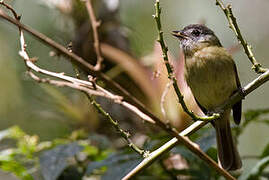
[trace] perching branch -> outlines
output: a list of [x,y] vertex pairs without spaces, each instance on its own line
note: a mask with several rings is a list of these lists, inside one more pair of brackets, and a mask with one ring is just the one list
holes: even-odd
[[[140,172],[146,167],[158,159],[164,154],[168,152],[179,143],[178,139],[177,138],[173,138],[162,146],[156,150],[150,153],[148,157],[146,158],[141,162],[130,172],[125,176],[126,178],[127,179],[134,176]],[[217,108],[218,109],[225,109],[232,106],[233,105],[237,102],[242,99],[256,89],[266,82],[269,81],[269,70],[267,70],[267,71],[251,82],[243,88],[244,95],[240,92],[235,93],[235,94],[228,99],[224,104]],[[188,136],[192,134],[208,123],[210,121],[197,121],[180,133],[181,136]]]
[[240,42],[244,49],[245,54],[247,55],[252,64],[253,64],[252,69],[254,69],[256,73],[260,74],[263,73],[269,69],[263,68],[262,67],[262,66],[256,59],[253,52],[252,53],[252,48],[243,37],[237,23],[236,19],[233,14],[232,12],[232,8],[230,4],[226,7],[222,1],[220,0],[216,0],[216,5],[218,5],[223,11],[229,23],[229,26],[235,34],[239,42]]
[[85,4],[89,15],[90,21],[91,26],[92,26],[94,41],[94,46],[97,58],[97,62],[95,66],[94,67],[96,71],[99,71],[101,69],[102,65],[103,58],[102,55],[101,51],[99,38],[98,33],[98,27],[100,26],[101,22],[96,20],[95,14],[94,11],[91,0],[85,0]]
[[[211,159],[207,154],[201,151],[199,147],[192,142],[186,137],[180,136],[177,130],[168,125],[164,123],[158,118],[150,112],[138,101],[116,83],[112,80],[108,79],[103,73],[99,71],[95,71],[95,74],[103,79],[111,85],[115,87],[121,92],[130,100],[135,104],[133,105],[123,100],[119,101],[113,101],[116,103],[120,104],[136,113],[140,117],[145,120],[149,121],[156,124],[172,136],[175,137],[194,153],[209,164],[214,167],[219,172],[229,179],[233,179],[231,175],[218,166],[216,162]],[[88,63],[84,60],[71,52],[70,52],[65,48],[42,34],[33,30],[10,17],[6,15],[3,11],[0,10],[0,17],[5,19],[30,33],[39,39],[43,42],[59,51],[72,60],[78,62],[87,67],[92,71],[94,71],[93,66]],[[30,60],[25,62],[31,62]]]
[[[95,13],[94,15],[94,10],[92,5],[92,1],[90,0],[85,0],[85,4],[89,15],[90,21],[92,27],[94,40],[94,46],[97,58],[97,62],[94,68],[97,71],[101,70],[102,64],[103,59],[101,51],[99,38],[98,33],[98,26],[99,28],[101,22],[96,20]],[[138,147],[131,141],[129,132],[122,130],[119,126],[118,122],[112,119],[112,117],[96,102],[92,96],[87,95],[87,96],[91,103],[97,110],[99,113],[106,117],[113,126],[128,143],[128,146],[141,155],[142,155],[145,157],[147,156],[148,152],[143,150]]]
[[[260,68],[259,71],[263,71],[266,73],[264,73],[256,79],[254,80],[242,89],[243,90],[236,93],[222,105],[220,107],[216,108],[216,112],[217,112],[223,109],[230,107],[237,102],[242,99],[248,94],[260,86],[264,83],[269,80],[269,71],[256,66],[255,68]],[[137,166],[123,178],[125,179],[129,179],[129,178],[134,176],[150,164],[152,163],[162,155],[170,150],[179,143],[177,138],[173,138],[168,142],[164,145],[153,152],[146,158]],[[168,49],[165,44],[163,40],[163,33],[161,28],[160,15],[161,10],[160,7],[159,2],[160,1],[156,0],[155,9],[156,9],[156,13],[154,17],[157,23],[159,34],[158,42],[160,42],[162,49],[163,53],[163,57],[166,64],[169,79],[171,79],[171,72],[173,75],[173,71],[169,63],[167,53]],[[186,136],[191,134],[202,127],[209,122],[207,121],[197,121],[182,132],[179,134],[182,136]],[[173,83],[175,90],[179,98],[181,94],[180,92],[178,93],[179,88],[175,87],[178,84]],[[238,30],[240,35],[240,31],[237,25]],[[255,61],[254,62],[257,62],[253,55],[253,57]],[[172,78],[172,79],[174,83],[173,76]],[[251,54],[254,54],[251,52],[250,50]],[[255,65],[254,63],[252,64]]]
[[96,71],[93,65],[89,64],[87,61],[66,49],[65,47],[59,44],[43,34],[21,23],[17,20],[12,18],[0,9],[0,17],[4,19],[29,33],[36,38],[46,45],[54,49],[58,52],[72,61],[72,62],[77,63],[83,66],[84,70],[86,69],[86,71],[93,74],[104,81],[111,87],[115,88],[124,98],[135,106],[139,110],[144,114],[148,116],[148,119],[152,118],[151,122],[152,122],[157,119],[158,121],[158,118],[147,109],[146,108],[144,104],[143,104],[122,87],[116,82],[112,80],[106,75],[100,71]]
[[173,82],[173,86],[177,96],[178,100],[181,105],[183,109],[192,119],[196,121],[201,120],[201,121],[214,120],[219,118],[220,116],[221,115],[216,113],[211,116],[208,116],[200,117],[196,115],[190,110],[188,108],[184,100],[184,97],[181,92],[177,84],[177,80],[174,73],[173,69],[170,63],[169,62],[167,52],[168,52],[168,48],[165,43],[164,41],[160,15],[161,13],[160,3],[159,0],[156,0],[155,7],[155,15],[153,15],[154,18],[156,22],[158,31],[158,37],[157,41],[159,42],[162,49],[162,55],[168,74],[168,78]]
[[[81,80],[63,75],[62,73],[56,73],[41,69],[34,65],[33,63],[26,52],[25,48],[26,46],[24,39],[23,32],[21,32],[21,50],[19,53],[24,60],[26,61],[26,65],[29,69],[28,73],[32,79],[40,83],[46,83],[60,87],[68,87],[79,90],[85,93],[99,113],[105,116],[113,126],[127,142],[129,147],[130,147],[135,151],[144,157],[147,157],[148,151],[145,151],[136,146],[131,140],[130,138],[130,134],[126,131],[122,130],[119,126],[118,122],[114,120],[113,119],[109,114],[91,97],[92,95],[105,97],[106,98],[111,99],[115,101],[120,102],[122,98],[119,96],[114,96],[110,93],[104,91],[99,92],[100,88],[98,85],[94,84],[94,82],[89,82],[92,84],[82,84],[88,81],[85,81]],[[31,70],[47,75],[65,80],[68,80],[72,82],[70,82],[47,79],[40,78],[34,74]],[[88,89],[91,88],[93,89]]]
[[[64,47],[58,44],[52,40],[40,33],[35,31],[24,25],[19,22],[19,21],[9,17],[4,12],[0,10],[0,17],[14,24],[20,28],[27,31],[36,37],[44,43],[55,49],[74,61],[78,62],[92,71],[99,77],[106,81],[110,85],[117,88],[121,93],[125,95],[124,97],[131,101],[135,105],[132,105],[123,100],[123,96],[115,96],[117,97],[121,97],[119,102],[113,101],[122,105],[130,109],[130,108],[137,113],[140,117],[143,116],[155,121],[155,123],[166,131],[171,135],[177,138],[176,140],[179,141],[202,159],[215,168],[219,172],[227,178],[230,179],[235,179],[231,175],[221,168],[211,159],[187,138],[181,136],[182,134],[179,135],[177,131],[169,126],[167,126],[162,122],[155,116],[150,112],[138,101],[116,83],[108,78],[101,72],[95,70],[93,66],[81,58],[70,52]],[[268,73],[264,76],[260,76],[258,80],[253,83],[253,86],[248,86],[251,88],[245,91],[245,94],[252,91],[262,84],[268,80]],[[201,127],[207,123],[205,122],[198,121],[184,131],[186,135],[195,131],[201,128]],[[234,103],[238,100],[236,94],[231,101],[231,103],[226,103],[225,107],[229,106]],[[113,97],[113,94],[103,89],[102,89],[101,93],[108,93],[109,96]],[[89,88],[87,83],[91,83],[86,81],[86,86],[82,83],[82,87]],[[173,81],[177,79],[173,79],[173,71],[171,67],[172,72],[171,76]],[[30,58],[25,62],[30,62],[34,65]],[[239,98],[243,98],[242,94],[238,93],[240,97]],[[75,83],[71,81],[70,83]],[[161,30],[160,33],[162,35]],[[166,52],[167,55],[167,49]]]
[[[64,76],[64,74],[62,73],[55,73],[47,71],[37,67],[38,66],[34,66],[33,62],[29,57],[26,51],[26,46],[23,33],[20,28],[19,30],[20,34],[20,38],[21,50],[19,53],[24,60],[26,61],[30,61],[31,62],[26,62],[26,64],[29,70],[28,73],[31,78],[38,82],[43,83],[47,83],[53,85],[62,87],[65,86],[70,87],[74,89],[77,89],[85,93],[90,100],[93,105],[98,111],[100,113],[106,117],[113,126],[127,142],[129,147],[130,147],[135,151],[144,157],[146,157],[150,153],[147,151],[145,151],[136,146],[131,140],[130,137],[130,133],[121,129],[117,121],[113,120],[111,116],[92,98],[92,95],[101,96],[109,98],[111,98],[104,93],[101,93],[97,91],[97,87],[98,87],[94,82],[90,82],[92,83],[87,85],[94,88],[94,90],[79,85],[80,81],[76,82],[76,80],[79,80],[79,73],[78,69],[77,69],[74,64],[74,68],[76,72],[77,79],[70,77]],[[43,79],[35,75],[31,70],[34,70],[43,74],[48,75],[73,82],[60,81],[47,79]],[[7,4],[3,2],[0,2],[0,4],[4,6],[8,9],[13,13],[15,19],[20,20],[20,16],[18,16],[16,12],[12,7]],[[117,101],[120,99],[114,99]],[[70,52],[72,52],[71,49]]]
[[119,127],[119,123],[112,118],[109,113],[106,112],[100,105],[100,104],[95,101],[92,96],[87,95],[92,105],[96,108],[99,113],[106,117],[113,126],[121,136],[122,137],[123,137],[128,144],[129,148],[130,147],[139,154],[143,156],[143,157],[147,157],[149,153],[149,151],[144,151],[146,150],[141,149],[134,144],[130,138],[130,133],[124,130]]
[[[109,113],[105,111],[99,103],[97,103],[92,94],[91,96],[90,93],[86,93],[85,91],[82,91],[87,97],[90,102],[101,115],[103,115],[116,130],[125,140],[128,144],[129,148],[130,147],[136,152],[146,158],[149,153],[149,151],[144,151],[146,150],[141,149],[133,143],[129,136],[131,136],[129,132],[124,130],[120,128],[118,121],[114,120],[110,115]],[[73,69],[77,78],[77,79],[81,79],[79,70],[75,64],[71,64],[73,65]],[[95,84],[95,80],[91,77],[89,77],[89,81],[93,83],[93,86],[96,91],[97,89],[97,85]],[[72,52],[71,48],[70,51],[71,52]],[[33,77],[32,77],[33,79],[35,78]],[[39,81],[41,80],[36,80]],[[32,76],[31,74],[30,76]]]

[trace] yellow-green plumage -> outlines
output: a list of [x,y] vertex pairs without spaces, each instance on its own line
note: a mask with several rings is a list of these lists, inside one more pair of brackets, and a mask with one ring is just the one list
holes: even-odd
[[[222,104],[237,90],[241,88],[235,64],[230,54],[224,49],[212,30],[203,25],[198,24],[194,24],[185,27],[182,31],[173,31],[173,35],[177,37],[180,41],[182,46],[185,58],[185,66],[184,70],[185,78],[195,98],[197,103],[204,113],[212,112],[216,108]],[[215,127],[216,131],[217,146],[219,163],[224,169],[231,171],[240,169],[242,166],[241,160],[235,144],[233,140],[229,121],[231,108],[224,110],[221,118],[211,123]],[[241,114],[241,100],[233,106],[233,114],[236,124],[240,124]]]
[[[208,47],[204,47],[194,53],[192,57],[187,57],[185,61],[185,67],[184,72],[187,83],[191,89],[194,96],[199,105],[208,111],[212,111],[230,97],[238,88],[236,80],[237,75],[234,69],[235,67],[234,62],[232,58],[224,48],[215,46]],[[216,130],[217,141],[218,151],[219,156],[218,157],[223,167],[228,170],[235,170],[241,167],[241,161],[236,147],[233,140],[231,133],[230,124],[229,120],[231,109],[227,109],[223,114],[222,118],[213,123]]]
[[215,46],[211,47],[205,47],[195,52],[192,57],[187,57],[185,61],[185,68],[184,70],[185,78],[192,91],[192,92],[196,99],[202,106],[208,110],[212,110],[221,104],[230,97],[233,92],[238,89],[235,76],[236,77],[234,69],[234,63],[231,57],[224,48]]

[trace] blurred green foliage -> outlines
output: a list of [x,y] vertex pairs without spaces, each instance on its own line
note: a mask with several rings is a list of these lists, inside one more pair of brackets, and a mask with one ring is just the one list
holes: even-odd
[[[56,88],[46,85],[39,85],[32,81],[25,74],[25,68],[23,62],[17,54],[18,50],[18,38],[17,29],[0,20],[0,125],[2,130],[0,134],[0,168],[4,171],[11,172],[21,179],[43,179],[47,180],[62,179],[80,179],[84,176],[106,179],[119,179],[143,159],[128,148],[122,148],[122,143],[109,124],[104,121],[89,104],[85,96],[73,90]],[[233,129],[238,138],[241,153],[244,158],[245,169],[240,177],[241,180],[254,180],[263,177],[268,179],[268,159],[269,155],[268,130],[268,102],[268,84],[266,84],[247,97],[244,103],[245,113],[242,125]],[[186,0],[162,1],[163,13],[162,21],[164,29],[164,33],[171,54],[177,57],[179,45],[171,38],[170,32],[191,23],[195,23],[203,21],[216,32],[225,47],[230,47],[237,43],[233,35],[226,26],[225,18],[212,1]],[[77,24],[82,24],[84,20],[88,21],[84,6],[78,6],[79,11],[73,17],[53,6],[44,5],[45,1],[27,0],[14,0],[9,2],[22,16],[22,22],[45,34],[65,46],[76,36]],[[116,25],[122,28],[129,43],[126,49],[130,49],[129,53],[136,57],[142,57],[152,53],[156,36],[156,28],[152,18],[154,1],[135,0],[121,0],[118,11],[116,16],[109,14],[109,18],[116,19]],[[268,3],[262,1],[253,3],[251,0],[243,2],[233,2],[234,11],[242,31],[252,45],[260,62],[268,68],[268,56],[269,24],[262,20],[268,15],[269,11],[259,9],[268,8]],[[190,176],[194,179],[208,178],[206,179],[218,179],[219,175],[199,159],[182,146],[177,146],[172,150],[172,154],[179,154],[186,160],[188,165],[186,169],[167,168],[165,161],[169,156],[167,155],[152,165],[136,178],[139,179],[172,179],[178,176]],[[147,140],[142,146],[147,150],[155,150],[170,138],[156,131],[132,121],[133,116],[119,107],[103,99],[98,99],[105,108],[127,129],[134,135],[141,134],[148,136]],[[39,57],[39,65],[53,71],[64,72],[70,75],[74,74],[71,63],[62,57],[57,56],[49,57],[51,49],[26,34],[27,43],[30,55]],[[216,160],[215,137],[214,131],[204,128],[191,137],[209,155]],[[243,52],[241,51],[233,55],[239,68],[239,75],[244,85],[255,77]],[[123,70],[114,66],[117,76],[121,78]],[[95,3],[101,8],[96,11],[102,13],[103,5],[98,5],[101,1],[96,0]],[[131,80],[125,79],[126,86],[131,87]],[[254,160],[248,160],[247,155],[255,155]],[[112,22],[105,27],[114,27]],[[133,96],[140,96],[139,92]],[[119,38],[113,34],[112,37]],[[245,111],[250,108],[254,110]]]
[[[6,146],[0,152],[0,169],[13,173],[18,177],[25,180],[36,179],[54,180],[59,179],[71,180],[76,179],[81,179],[84,177],[100,178],[105,180],[112,179],[120,179],[138,164],[143,159],[138,154],[128,148],[117,150],[113,148],[113,142],[109,141],[107,137],[95,134],[89,136],[84,130],[76,130],[68,137],[57,139],[50,141],[40,141],[37,135],[31,136],[22,131],[18,126],[15,126],[0,132],[0,142]],[[200,159],[183,146],[179,145],[172,149],[171,153],[164,156],[137,176],[136,179],[173,179],[185,176],[192,179],[210,179],[214,180],[220,178],[219,174]],[[268,177],[268,171],[266,168],[269,164],[269,142],[261,154],[257,158],[257,164],[249,171],[243,171],[243,174],[238,178],[241,180],[249,180],[258,179],[261,177]],[[204,151],[213,159],[217,160],[217,154],[215,146],[215,131],[211,128],[205,128],[190,138],[200,146],[200,148]],[[241,127],[239,135],[247,127],[249,123],[259,123],[267,113],[269,113],[268,109],[264,110],[250,110],[245,113],[245,118],[250,120],[246,125]],[[159,147],[170,138],[166,135],[157,135],[149,137],[142,147],[153,150]],[[165,162],[175,155],[181,155],[183,159],[172,162],[176,166],[164,166]],[[186,165],[177,169],[177,163]],[[239,133],[238,128],[233,128],[233,131]]]

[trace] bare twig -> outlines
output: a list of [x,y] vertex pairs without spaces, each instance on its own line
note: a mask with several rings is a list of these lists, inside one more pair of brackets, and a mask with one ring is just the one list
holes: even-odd
[[146,108],[146,106],[133,96],[116,82],[110,79],[110,78],[100,71],[95,71],[95,67],[90,64],[82,58],[73,53],[68,51],[65,47],[57,43],[48,37],[41,33],[29,27],[10,17],[4,12],[0,9],[0,17],[4,19],[22,29],[29,33],[45,44],[59,52],[66,57],[72,61],[78,63],[84,67],[85,69],[86,67],[87,72],[94,73],[98,77],[103,80],[110,86],[116,89],[120,94],[124,96],[124,99],[133,104],[133,110],[137,111],[138,110],[141,112],[137,112],[139,116],[146,117],[143,119],[147,119],[148,122],[156,123],[153,121],[159,121],[161,120],[157,117]]
[[94,95],[101,96],[106,98],[111,99],[116,103],[121,105],[125,107],[138,115],[138,116],[147,121],[154,123],[151,118],[146,115],[137,108],[134,106],[122,100],[123,98],[120,96],[115,95],[97,85],[93,85],[93,83],[91,82],[82,80],[68,76],[67,76],[62,73],[57,73],[45,70],[37,66],[32,62],[25,49],[26,46],[24,38],[23,33],[24,32],[20,31],[20,39],[21,49],[19,53],[21,57],[25,60],[27,68],[31,69],[29,70],[34,70],[35,72],[44,74],[49,76],[58,78],[66,81],[58,81],[38,78],[31,73],[31,77],[39,82],[49,83],[54,85],[61,86],[66,86],[83,91],[90,95]]
[[122,137],[125,139],[128,144],[129,148],[130,147],[139,154],[143,156],[143,157],[147,157],[149,153],[149,151],[144,151],[146,150],[141,149],[133,143],[131,139],[130,138],[130,133],[120,128],[119,123],[112,118],[109,113],[106,112],[100,105],[100,104],[95,101],[92,96],[87,95],[92,105],[96,108],[99,113],[106,117],[113,126],[121,136]]
[[[240,100],[257,88],[269,80],[269,70],[265,71],[267,69],[261,69],[258,71],[263,71],[265,72],[257,78],[251,82],[241,90],[236,93],[231,97],[222,105],[220,107],[216,108],[217,111],[221,109],[224,109],[231,106]],[[129,179],[129,178],[134,176],[150,164],[152,163],[160,157],[165,153],[172,149],[172,148],[178,144],[178,138],[174,138],[156,150],[154,151],[137,166],[123,178],[125,179]],[[185,136],[189,135],[193,133],[209,122],[203,121],[197,121],[180,133],[181,136]],[[223,3],[221,7],[225,7],[223,5]],[[166,51],[167,53],[167,47],[166,49],[165,47]],[[252,51],[251,54],[253,54]]]
[[[48,46],[53,48],[59,52],[73,61],[78,63],[80,64],[92,72],[98,77],[103,80],[109,85],[114,88],[118,90],[121,95],[124,95],[124,99],[128,100],[126,101],[121,104],[128,106],[126,107],[131,108],[131,111],[134,112],[140,117],[148,122],[155,123],[156,120],[161,121],[160,119],[153,114],[138,100],[116,82],[112,80],[103,73],[100,71],[95,71],[95,70],[94,66],[93,66],[80,57],[73,53],[68,51],[65,47],[57,43],[48,37],[41,33],[34,30],[29,27],[10,17],[0,9],[0,17],[4,19],[22,29],[29,33]],[[131,102],[133,105],[129,105],[127,101]]]
[[[114,102],[122,105],[136,113],[141,117],[145,116],[147,118],[152,121],[152,118],[155,122],[155,123],[166,131],[171,135],[177,138],[177,141],[179,141],[202,159],[215,168],[219,172],[227,178],[230,179],[235,179],[231,175],[218,166],[216,162],[209,158],[205,153],[200,150],[198,146],[197,146],[187,138],[180,135],[178,133],[175,129],[165,124],[159,119],[151,113],[138,101],[116,83],[107,78],[104,74],[98,71],[96,74],[107,82],[115,87],[130,100],[134,102],[134,106],[128,103],[121,98],[119,98]],[[20,28],[26,30],[46,44],[54,48],[73,60],[80,63],[91,70],[91,71],[95,71],[92,65],[88,64],[85,60],[67,51],[65,47],[61,46],[45,36],[27,27],[16,20],[13,19],[8,16],[2,11],[0,9],[0,17],[1,17],[16,25]],[[223,107],[227,107],[232,105],[240,99],[242,99],[244,95],[251,92],[269,79],[269,72],[261,75],[259,79],[249,88],[252,90],[245,91],[245,94],[237,93],[231,98],[230,102],[226,103]],[[192,133],[207,123],[199,121],[193,124],[196,126],[192,126],[188,128],[184,132]],[[109,96],[112,96],[113,94],[98,86],[98,91],[105,93]],[[85,81],[88,83],[84,84],[81,82],[74,82],[77,83],[82,83],[82,87],[89,88],[89,82]],[[28,56],[27,62],[31,63],[35,66]],[[24,52],[26,46],[22,46],[21,52]],[[115,97],[121,97],[120,95]],[[134,175],[130,175],[131,178]],[[53,77],[56,77],[51,74]]]
[[252,48],[243,37],[240,30],[238,25],[236,19],[233,14],[231,5],[230,4],[226,7],[222,1],[220,0],[216,0],[216,5],[218,5],[223,11],[229,23],[229,26],[235,34],[239,42],[240,42],[244,49],[245,53],[246,54],[253,65],[252,69],[254,69],[256,73],[263,73],[268,70],[264,68],[263,69],[261,65],[256,59],[253,52],[252,53]]
[[[110,114],[105,111],[101,106],[99,103],[97,103],[93,96],[88,93],[87,93],[84,91],[82,91],[87,97],[91,104],[95,107],[98,112],[104,116],[108,120],[121,136],[125,139],[128,144],[129,148],[130,147],[139,154],[143,156],[143,157],[147,157],[147,156],[149,153],[149,151],[144,151],[146,150],[141,149],[133,143],[129,136],[131,136],[129,132],[124,130],[120,128],[118,121],[114,120],[110,115]],[[79,70],[76,65],[72,63],[74,72],[75,72],[77,79],[81,79]],[[88,77],[90,82],[92,82],[94,90],[97,90],[97,86],[98,87],[95,83],[94,79],[92,77]],[[70,51],[72,51],[71,48]],[[33,79],[35,78],[33,77],[32,77]]]
[[[97,89],[97,85],[93,84],[93,82],[88,83],[87,81],[81,81],[80,78],[79,72],[74,63],[73,66],[76,73],[77,79],[70,77],[66,76],[62,73],[56,73],[45,70],[42,69],[34,65],[32,60],[29,57],[26,51],[26,46],[23,34],[23,33],[20,28],[19,30],[20,34],[20,38],[21,50],[19,53],[21,56],[26,62],[26,64],[29,69],[28,73],[32,79],[33,79],[38,82],[45,83],[49,83],[49,84],[61,87],[65,86],[70,87],[74,89],[77,89],[85,93],[90,100],[93,105],[98,111],[100,113],[106,117],[113,126],[121,135],[128,143],[128,146],[132,148],[135,151],[144,157],[146,157],[150,153],[147,151],[143,150],[138,147],[131,141],[130,137],[130,133],[121,129],[119,126],[118,122],[113,120],[111,116],[92,98],[92,95],[98,96],[102,96],[108,98],[112,98],[111,93],[109,93],[105,91],[101,88],[98,89],[103,91],[98,93]],[[40,78],[37,76],[32,72],[29,70],[34,70],[37,72],[62,79],[66,81],[62,81],[47,79],[49,78],[45,79]],[[20,20],[20,16],[18,16],[16,12],[12,7],[5,3],[0,1],[0,4],[4,6],[12,12],[15,18],[15,19]],[[83,83],[87,85],[87,87],[81,86],[82,82]],[[93,87],[94,90],[89,89],[89,87]],[[119,101],[119,99],[115,99],[113,100]],[[111,96],[107,96],[108,93]],[[72,52],[71,49],[68,51]],[[71,81],[69,82],[65,82],[67,81]]]
[[[151,113],[142,105],[134,99],[132,100],[135,102],[135,106],[133,105],[130,104],[125,101],[121,100],[122,101],[114,101],[114,102],[124,106],[125,107],[136,113],[140,117],[145,120],[155,123],[167,132],[174,137],[177,137],[179,141],[180,141],[194,153],[198,155],[198,156],[209,164],[216,167],[217,170],[222,171],[224,171],[219,167],[216,162],[215,162],[210,158],[189,140],[188,138],[180,136],[176,130],[163,122]],[[91,65],[86,62],[81,58],[71,53],[65,48],[46,37],[38,32],[33,31],[29,28],[23,25],[17,21],[9,17],[3,12],[0,9],[0,17],[1,17],[18,26],[22,29],[27,29],[30,33],[34,35],[40,39],[44,42],[57,49],[68,57],[79,62],[87,67],[89,67],[92,71],[92,65]],[[119,88],[113,81],[107,81],[111,83],[116,87],[121,90],[122,90],[120,86]],[[102,73],[98,71],[98,72],[95,73],[101,77],[104,77]],[[129,93],[123,91],[128,97],[132,99],[132,97],[130,97]],[[29,58],[26,62],[34,65]],[[227,177],[231,177],[228,173],[224,175]],[[136,107],[136,104],[139,108],[139,109]],[[153,119],[154,121],[151,120]]]
[[85,4],[89,15],[90,21],[92,27],[94,40],[94,46],[97,58],[97,62],[95,66],[94,67],[96,71],[99,71],[101,68],[103,59],[101,50],[100,45],[100,43],[98,33],[98,27],[100,26],[101,22],[96,20],[96,18],[92,4],[92,1],[90,0],[85,0]]
[[178,100],[181,105],[183,109],[192,119],[196,121],[199,120],[203,121],[212,120],[218,119],[220,116],[220,114],[215,113],[211,116],[200,117],[196,115],[191,111],[188,108],[185,102],[184,101],[184,97],[181,92],[177,84],[177,80],[174,74],[173,68],[169,62],[167,52],[168,52],[168,48],[165,43],[164,41],[162,28],[160,14],[161,14],[161,10],[159,0],[156,0],[155,7],[155,15],[153,15],[154,18],[156,22],[158,31],[158,38],[157,40],[160,44],[162,49],[163,55],[162,53],[163,58],[168,74],[168,78],[173,82],[173,86],[178,98]]
[[0,5],[2,5],[9,10],[10,10],[13,15],[15,19],[19,21],[21,17],[21,16],[17,14],[15,10],[9,5],[3,2],[5,1],[1,0],[0,1]]
[[[156,0],[155,7],[155,15],[153,15],[154,18],[156,22],[158,31],[158,40],[156,40],[160,43],[162,50],[163,54],[162,54],[164,62],[165,63],[168,74],[168,78],[173,82],[173,86],[178,98],[178,100],[182,107],[185,112],[194,120],[200,120],[204,121],[215,120],[219,118],[221,114],[216,114],[216,113],[211,116],[207,117],[202,117],[196,116],[193,112],[189,110],[184,101],[184,98],[177,84],[177,80],[174,74],[173,69],[169,62],[167,52],[168,52],[168,48],[165,43],[164,41],[162,28],[161,23],[161,16],[160,18],[161,11],[160,4],[159,0]],[[202,159],[215,169],[221,174],[225,177],[229,179],[234,179],[227,171],[222,168],[213,160],[197,147],[194,146],[193,143],[184,137],[180,135],[176,132],[174,130],[175,136],[180,141],[193,152],[195,153]]]
[[89,88],[81,86],[80,84],[73,83],[64,81],[54,80],[47,78],[41,78],[34,74],[33,72],[29,71],[28,72],[28,73],[32,79],[40,83],[45,83],[57,86],[58,87],[68,87],[79,90],[91,95],[106,97],[106,98],[110,99],[111,97],[101,92],[89,89]]
[[[125,176],[126,178],[127,179],[134,176],[150,164],[157,160],[158,158],[162,157],[163,154],[168,152],[169,151],[179,143],[178,139],[177,138],[173,138],[162,146],[156,150],[150,153],[148,157],[146,158],[130,172]],[[267,70],[267,71],[251,82],[243,88],[244,95],[243,97],[241,92],[238,92],[234,94],[234,95],[227,100],[224,104],[217,108],[220,109],[224,109],[228,107],[230,107],[237,102],[242,99],[247,95],[259,87],[267,81],[269,81],[269,70]],[[188,136],[192,134],[208,123],[208,121],[197,121],[180,133],[181,136]]]

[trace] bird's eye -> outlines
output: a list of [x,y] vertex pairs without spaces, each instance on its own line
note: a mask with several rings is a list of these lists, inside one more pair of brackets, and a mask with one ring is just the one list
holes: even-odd
[[200,31],[195,29],[195,31],[194,29],[191,33],[195,36],[198,36],[202,33]]

